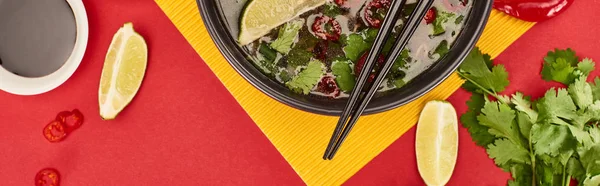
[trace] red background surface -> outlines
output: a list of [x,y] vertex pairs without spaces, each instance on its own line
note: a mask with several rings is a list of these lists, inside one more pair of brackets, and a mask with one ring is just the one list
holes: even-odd
[[[63,185],[303,185],[302,181],[229,93],[154,2],[150,0],[84,0],[88,13],[90,25],[90,39],[84,60],[71,79],[58,88],[48,93],[36,96],[16,96],[0,91],[0,179],[3,185],[32,185],[36,171],[46,167],[56,167],[62,175]],[[541,69],[541,60],[547,51],[555,47],[571,47],[582,56],[600,60],[600,35],[593,31],[600,30],[596,10],[600,9],[600,1],[596,0],[577,1],[563,16],[537,25],[495,60],[506,65],[510,73],[511,85],[507,92],[511,93],[517,90],[536,97],[542,95],[546,89],[557,84],[542,81],[538,73]],[[125,22],[133,22],[136,30],[147,39],[149,47],[149,63],[144,83],[134,101],[114,121],[102,121],[98,115],[97,90],[105,54],[113,34]],[[423,185],[417,171],[414,152],[414,128],[394,143],[348,181],[347,185]],[[454,176],[449,185],[504,185],[509,175],[496,168],[483,149],[475,146],[465,129],[461,128],[459,157]],[[85,124],[61,143],[51,144],[44,139],[40,131],[59,111],[75,109],[81,110],[85,116]],[[466,110],[465,102],[470,96],[461,89],[449,99],[461,114]]]

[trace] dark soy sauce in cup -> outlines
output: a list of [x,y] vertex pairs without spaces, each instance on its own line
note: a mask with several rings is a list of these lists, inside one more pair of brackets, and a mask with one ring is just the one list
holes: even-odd
[[76,37],[76,24],[73,12],[66,0],[0,0],[0,67],[20,76],[33,78],[46,76],[56,71],[62,67],[71,54],[74,48]]

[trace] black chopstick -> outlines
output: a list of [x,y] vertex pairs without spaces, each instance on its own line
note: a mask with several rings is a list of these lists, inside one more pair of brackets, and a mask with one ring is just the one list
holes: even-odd
[[[382,28],[379,32],[374,46],[370,51],[365,66],[370,68],[363,68],[356,85],[351,94],[348,102],[339,120],[323,158],[330,161],[335,155],[360,116],[366,108],[369,102],[375,94],[396,60],[400,55],[411,37],[414,33],[427,12],[433,4],[433,0],[419,0],[414,11],[409,17],[408,21],[403,27],[398,38],[395,42],[390,54],[387,56],[385,64],[381,69],[376,71],[376,77],[373,83],[368,85],[368,90],[365,95],[363,91],[364,86],[368,83],[367,79],[374,67],[375,56],[378,56],[391,33],[405,3],[405,0],[395,0],[385,18]],[[355,105],[358,101],[361,105]]]

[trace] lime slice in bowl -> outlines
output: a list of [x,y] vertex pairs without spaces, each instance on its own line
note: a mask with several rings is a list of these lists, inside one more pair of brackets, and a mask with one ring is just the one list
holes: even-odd
[[328,0],[251,0],[246,5],[240,19],[240,33],[238,37],[238,41],[241,45],[245,45],[269,33],[273,29],[306,12],[325,4]]

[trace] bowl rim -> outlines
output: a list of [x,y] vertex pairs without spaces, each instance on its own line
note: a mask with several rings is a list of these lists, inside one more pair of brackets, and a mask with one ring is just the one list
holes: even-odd
[[82,61],[85,53],[88,41],[89,35],[88,19],[85,7],[82,0],[66,0],[71,9],[75,19],[76,28],[76,32],[74,48],[64,64],[57,71],[45,76],[32,78],[30,77],[25,77],[16,75],[0,66],[0,90],[17,95],[38,95],[52,90],[63,84],[65,82],[72,76]]
[[[412,80],[408,84],[420,83],[419,87],[404,91],[401,95],[395,96],[390,96],[393,101],[385,101],[375,97],[363,114],[368,115],[388,111],[399,107],[409,103],[421,97],[439,85],[453,73],[467,56],[474,47],[481,35],[488,20],[492,7],[493,0],[483,0],[481,1],[474,1],[473,7],[461,32],[452,46],[449,54]],[[290,95],[291,91],[280,91],[271,85],[275,83],[252,65],[241,52],[242,50],[239,46],[229,30],[227,23],[225,23],[218,7],[213,0],[197,0],[197,2],[201,17],[208,32],[212,40],[230,65],[248,82],[260,91],[270,97],[284,104],[297,109],[316,114],[335,116],[341,113],[342,109],[329,108],[323,106],[319,107],[302,100],[296,95]],[[429,72],[437,72],[427,77],[423,74],[432,74]],[[440,68],[440,62],[444,62],[444,66]],[[248,69],[248,64],[253,67]],[[242,62],[248,63],[244,65]],[[471,37],[464,36],[471,35]],[[375,104],[372,102],[379,102]]]

